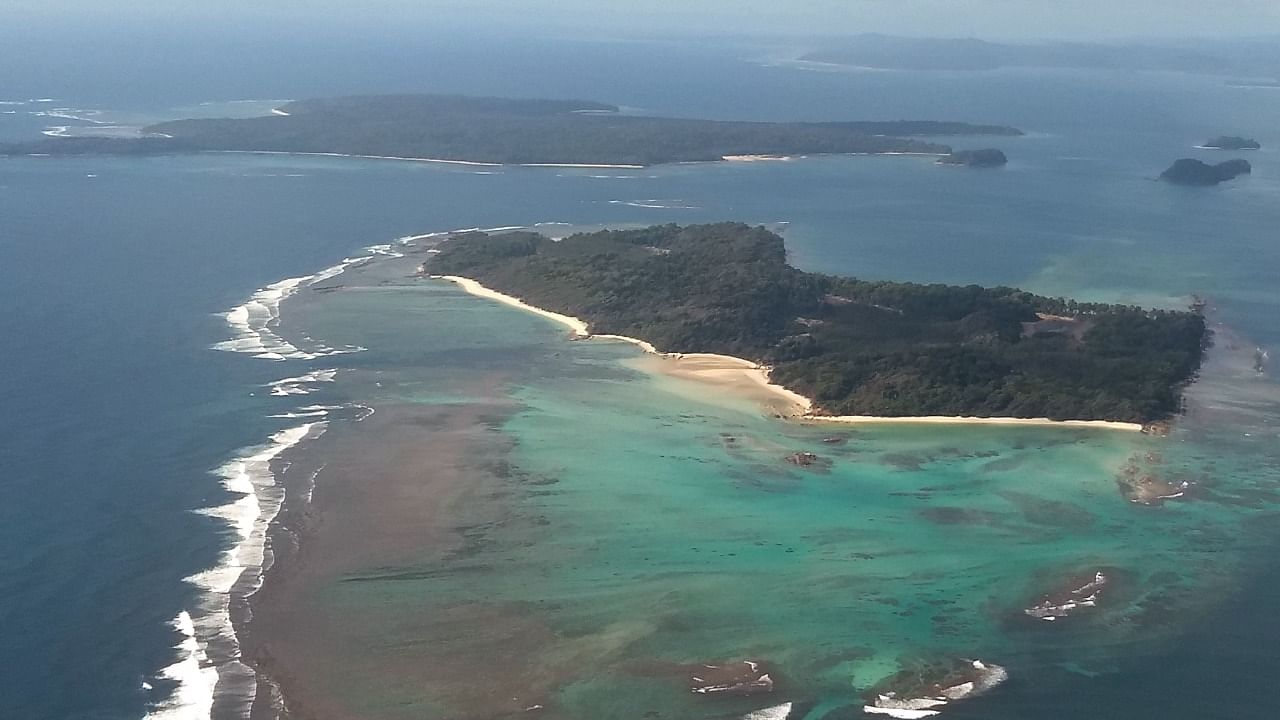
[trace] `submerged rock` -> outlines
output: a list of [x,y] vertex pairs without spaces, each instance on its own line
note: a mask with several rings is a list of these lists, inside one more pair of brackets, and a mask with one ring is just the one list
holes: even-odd
[[1151,506],[1160,505],[1167,501],[1185,497],[1192,487],[1189,481],[1168,480],[1158,475],[1155,466],[1162,464],[1162,459],[1157,455],[1149,453],[1145,458],[1131,458],[1117,478],[1117,483],[1122,494],[1132,503]]
[[1103,571],[1099,570],[1087,574],[1073,577],[1060,587],[1043,596],[1040,601],[1024,609],[1026,615],[1040,620],[1050,622],[1067,617],[1079,611],[1096,607],[1108,582],[1108,577]]
[[793,453],[785,458],[786,462],[799,466],[806,467],[819,463],[820,457],[814,453],[801,451]]
[[784,462],[813,471],[828,471],[833,465],[833,461],[811,452],[801,451],[790,454],[784,458]]
[[863,708],[864,712],[871,714],[881,714],[903,719],[922,718],[937,715],[946,704],[987,692],[1008,679],[1005,667],[976,660],[958,660],[915,670],[905,670],[880,684]]
[[699,694],[741,696],[768,693],[774,691],[774,679],[762,662],[750,660],[714,665],[708,664],[699,666],[690,674],[689,683],[691,692]]

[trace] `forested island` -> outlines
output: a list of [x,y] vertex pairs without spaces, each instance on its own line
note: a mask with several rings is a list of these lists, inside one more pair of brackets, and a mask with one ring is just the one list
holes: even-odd
[[636,230],[606,230],[553,240],[535,232],[462,233],[443,242],[422,269],[428,274],[464,276],[545,309],[586,320],[593,333],[623,335],[644,340],[665,352],[708,352],[737,356],[771,366],[771,380],[814,400],[816,412],[835,415],[1011,417],[1151,422],[1179,411],[1181,389],[1197,372],[1207,340],[1204,318],[1194,312],[1162,311],[1043,297],[1012,288],[868,281],[806,272],[788,266],[782,238],[762,227],[725,223],[689,226],[665,225]]
[[755,122],[669,118],[624,114],[615,106],[591,101],[502,99],[439,95],[391,95],[293,101],[282,106],[271,116],[236,119],[188,119],[161,123],[144,128],[145,137],[130,139],[88,137],[49,138],[35,142],[0,144],[0,154],[144,154],[216,151],[315,153],[513,164],[648,165],[677,162],[715,161],[736,155],[897,154],[949,155],[953,148],[923,137],[978,135],[1015,136],[1023,133],[1011,127],[935,121]]
[[1239,136],[1220,136],[1206,141],[1202,147],[1210,149],[1235,150],[1256,150],[1261,149],[1261,144],[1256,140]]
[[1184,158],[1176,161],[1160,175],[1160,180],[1181,185],[1204,186],[1216,185],[1244,174],[1250,174],[1252,170],[1251,164],[1245,159],[1234,159],[1215,164],[1209,164],[1197,159]]
[[1273,69],[1267,60],[1261,63],[1239,42],[1203,43],[1193,46],[1177,43],[1034,42],[1024,43],[991,42],[975,38],[938,38],[904,37],[876,34],[863,34],[829,41],[800,57],[801,61],[853,67],[899,70],[936,71],[988,71],[1000,68],[1058,68],[1162,71],[1217,74]]

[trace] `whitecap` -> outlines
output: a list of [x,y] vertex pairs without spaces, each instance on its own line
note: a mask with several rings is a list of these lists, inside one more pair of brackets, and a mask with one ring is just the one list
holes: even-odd
[[312,393],[316,390],[310,386],[316,383],[327,382],[333,382],[336,377],[337,369],[320,369],[298,376],[285,378],[269,383],[265,386],[271,388],[270,395],[280,397],[295,395],[304,395]]
[[[196,637],[194,624],[190,614],[184,610],[170,623],[183,639],[174,648],[179,660],[157,672],[156,678],[173,682],[176,686],[168,698],[153,705],[152,710],[145,716],[150,720],[181,720],[210,718],[217,679],[217,670],[209,664],[207,656]],[[145,690],[151,690],[153,685],[145,681],[142,685]]]
[[938,715],[940,711],[924,709],[915,710],[909,709],[885,708],[868,705],[863,708],[865,713],[872,714],[881,714],[905,720],[913,720]]
[[252,671],[241,662],[239,645],[230,617],[231,596],[248,597],[261,586],[262,574],[269,565],[265,543],[268,526],[278,512],[283,500],[283,488],[278,484],[270,463],[281,453],[308,438],[315,438],[327,427],[324,421],[315,421],[273,433],[267,444],[243,449],[237,457],[217,469],[224,489],[236,496],[224,505],[195,511],[200,514],[222,519],[233,532],[233,542],[214,566],[184,579],[204,592],[197,606],[180,614],[174,624],[183,637],[176,662],[160,671],[156,677],[178,681],[172,696],[156,704],[149,718],[180,720],[209,718],[220,684],[229,677],[244,681],[240,690],[246,703],[253,699]]
[[679,200],[648,199],[650,200],[634,200],[630,201],[622,200],[610,200],[606,202],[609,204],[621,205],[640,208],[667,209],[688,209],[692,210],[701,209],[701,207],[684,204],[684,202]]
[[313,359],[324,356],[356,352],[365,349],[355,346],[340,348],[318,347],[305,351],[288,342],[274,331],[278,323],[281,302],[302,287],[310,286],[338,275],[349,267],[368,260],[371,257],[347,258],[343,263],[333,266],[312,275],[281,280],[257,291],[249,300],[222,315],[234,333],[231,339],[214,344],[212,349],[250,354],[257,358],[278,361],[292,359]]

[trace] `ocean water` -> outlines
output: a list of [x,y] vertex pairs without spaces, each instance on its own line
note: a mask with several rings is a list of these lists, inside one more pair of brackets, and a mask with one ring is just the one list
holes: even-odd
[[[302,596],[316,636],[306,649],[338,660],[313,666],[308,689],[323,687],[351,713],[380,717],[495,717],[548,706],[552,717],[740,717],[785,700],[817,705],[812,718],[858,705],[866,689],[904,665],[943,658],[976,657],[1006,665],[1015,679],[999,692],[953,710],[958,717],[1069,717],[1116,708],[1154,718],[1198,698],[1205,710],[1223,702],[1217,689],[1186,696],[1186,686],[1161,683],[1166,655],[1187,651],[1188,637],[1252,586],[1273,545],[1276,394],[1236,367],[1210,367],[1183,427],[1169,439],[1093,430],[1025,428],[837,428],[779,423],[742,401],[684,381],[651,377],[631,367],[638,351],[625,343],[569,342],[563,329],[545,320],[471,298],[447,283],[410,277],[418,257],[409,257],[397,273],[366,269],[345,274],[345,290],[298,298],[289,319],[326,341],[371,348],[336,383],[377,407],[437,409],[480,400],[455,391],[496,375],[515,407],[492,421],[513,446],[475,459],[479,499],[458,515],[463,547],[442,557],[423,546],[311,581]],[[767,699],[709,701],[687,691],[689,668],[747,658],[768,663],[784,688]],[[1027,619],[1020,610],[1066,577],[1100,569],[1112,578],[1105,612],[1052,624]],[[1130,504],[1116,487],[1124,465],[1135,458],[1169,479],[1197,482],[1196,501],[1151,508]],[[799,449],[832,459],[829,470],[797,469],[782,460]],[[1244,692],[1229,701],[1242,716],[1266,716],[1268,700]],[[379,428],[362,445],[371,456],[388,452]]]
[[[737,717],[772,701],[695,702],[683,685],[685,665],[753,657],[776,665],[787,699],[840,707],[903,661],[973,655],[1009,666],[1012,680],[991,695],[947,708],[952,717],[1198,717],[1225,709],[1238,717],[1269,717],[1271,605],[1280,589],[1274,561],[1275,412],[1270,381],[1228,369],[1204,384],[1203,410],[1168,440],[1068,430],[857,429],[838,447],[820,442],[830,431],[779,424],[736,402],[632,370],[630,346],[568,342],[553,325],[391,272],[372,292],[304,290],[275,307],[281,279],[304,277],[403,236],[451,229],[543,223],[782,222],[795,265],[871,278],[1017,284],[1041,292],[1174,306],[1201,292],[1245,344],[1274,345],[1280,176],[1275,130],[1280,94],[1176,75],[1072,73],[826,73],[760,62],[769,49],[585,45],[549,53],[530,44],[482,67],[443,51],[463,72],[422,82],[393,77],[390,89],[588,96],[671,114],[756,118],[933,117],[1016,124],[1032,134],[998,142],[1014,160],[1001,172],[965,172],[910,158],[832,158],[619,171],[506,169],[483,171],[395,162],[221,155],[146,159],[13,159],[0,162],[0,292],[5,296],[4,489],[0,614],[8,629],[0,650],[0,709],[6,717],[55,718],[232,717],[242,713],[249,686],[235,674],[223,593],[243,566],[254,567],[263,528],[280,498],[271,454],[296,439],[300,458],[359,426],[369,407],[459,407],[500,395],[506,408],[489,424],[510,443],[485,508],[508,519],[473,531],[468,552],[416,561],[430,580],[320,585],[316,602],[389,622],[357,624],[334,647],[368,650],[330,668],[342,703],[371,716],[424,716],[473,691],[449,672],[434,686],[386,674],[386,659],[406,651],[388,640],[431,643],[440,625],[391,623],[409,607],[494,633],[465,635],[415,656],[482,670],[513,627],[540,671],[518,681],[564,717]],[[50,104],[121,124],[232,96],[211,87],[151,98],[67,93],[47,84],[19,88],[0,136],[21,137],[78,120],[30,114]],[[1119,569],[1123,603],[1073,627],[1020,626],[1016,610],[1047,577],[1096,566]],[[1213,190],[1184,190],[1149,181],[1171,160],[1223,131],[1258,137],[1254,176]],[[1115,475],[1127,460],[1150,453],[1211,491],[1159,509],[1131,507],[1115,489]],[[779,457],[807,447],[834,459],[827,474],[788,469]],[[341,285],[412,260],[375,255],[369,267],[322,281]],[[354,72],[340,82],[308,84],[311,93],[353,91],[363,78]],[[290,96],[279,75],[248,95]],[[585,78],[569,71],[583,53],[599,61]],[[486,613],[451,616],[482,597]]]

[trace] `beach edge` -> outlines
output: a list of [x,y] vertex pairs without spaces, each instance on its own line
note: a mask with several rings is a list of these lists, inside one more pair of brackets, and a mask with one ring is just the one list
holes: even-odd
[[[710,353],[664,353],[645,340],[614,334],[593,334],[585,320],[532,305],[514,296],[489,288],[473,278],[454,275],[423,274],[429,279],[452,282],[472,296],[491,300],[551,320],[568,328],[576,339],[616,340],[636,345],[646,353],[672,361],[695,360],[718,362],[723,366],[710,368],[715,370],[734,369],[745,371],[777,399],[786,402],[795,408],[796,412],[776,414],[778,418],[807,423],[882,425],[976,425],[999,426],[1073,427],[1133,432],[1144,432],[1148,428],[1145,424],[1103,420],[1058,420],[1047,418],[952,416],[901,416],[825,415],[815,411],[812,399],[771,381],[769,376],[771,368],[744,358]],[[709,382],[699,378],[697,372],[687,372],[682,375],[695,382]]]

